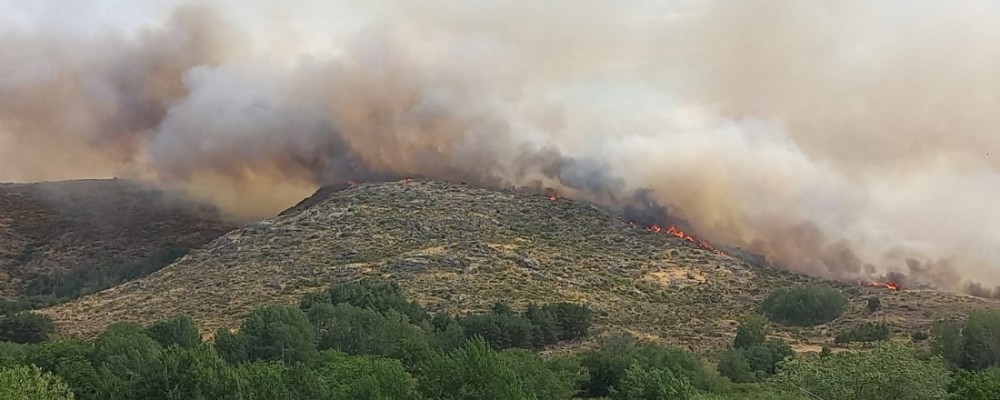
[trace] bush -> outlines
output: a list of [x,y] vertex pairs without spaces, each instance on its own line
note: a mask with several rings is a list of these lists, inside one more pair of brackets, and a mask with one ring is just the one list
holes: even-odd
[[678,376],[668,369],[647,369],[634,365],[627,370],[621,384],[621,389],[613,398],[617,400],[660,400],[664,399],[679,400],[688,400],[694,396],[695,391],[683,376]]
[[0,400],[73,400],[73,395],[70,389],[60,378],[49,373],[44,373],[36,366],[16,366],[0,368]]
[[836,335],[834,342],[838,344],[844,344],[854,342],[871,342],[888,340],[889,336],[889,328],[887,324],[883,323],[877,323],[867,322],[848,330],[842,332]]
[[164,347],[178,346],[185,348],[193,348],[201,344],[201,337],[197,325],[191,317],[186,315],[179,315],[175,317],[159,321],[150,326],[145,332]]
[[776,290],[765,300],[761,307],[762,312],[772,321],[785,325],[798,326],[812,326],[832,321],[842,314],[847,304],[847,300],[842,293],[830,287],[821,285],[813,285],[811,286],[798,286]]
[[51,318],[45,315],[28,312],[22,312],[17,314],[8,316],[0,320],[0,341],[4,341],[24,344],[27,343],[40,343],[46,340],[53,329],[53,324]]
[[865,352],[843,351],[824,357],[801,357],[781,364],[778,373],[771,379],[771,383],[790,392],[806,391],[816,397],[826,399],[861,400],[888,398],[914,400],[945,399],[949,373],[939,358],[924,362],[917,358],[912,348],[895,343],[888,342],[882,344],[874,350]]
[[270,305],[255,309],[244,322],[236,336],[235,343],[245,343],[247,361],[279,361],[288,364],[307,361],[316,351],[314,329],[305,314],[297,308],[280,305]]
[[962,343],[964,350],[965,366],[970,369],[978,370],[1000,365],[1000,310],[976,310],[969,313],[965,328],[962,332]]

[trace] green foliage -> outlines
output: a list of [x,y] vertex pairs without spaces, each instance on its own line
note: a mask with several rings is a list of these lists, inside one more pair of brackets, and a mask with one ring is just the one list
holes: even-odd
[[483,339],[476,339],[449,353],[436,355],[427,361],[421,368],[423,372],[419,387],[425,398],[445,400],[524,400],[533,398],[525,389],[525,385],[511,365],[496,353]]
[[[316,353],[314,329],[306,315],[298,308],[281,305],[270,305],[255,309],[244,322],[236,336],[230,343],[245,343],[246,359],[250,361],[280,361],[286,364],[306,361]],[[231,356],[235,359],[240,358]]]
[[[327,292],[329,303],[334,305],[345,303],[361,308],[367,308],[383,314],[393,310],[407,316],[414,324],[430,319],[422,307],[415,302],[408,301],[398,285],[393,282],[379,282],[367,279],[354,283],[350,283],[332,286]],[[324,296],[320,295],[308,299],[308,303],[324,299]],[[302,306],[311,305],[304,301]]]
[[692,398],[695,391],[684,377],[676,375],[669,369],[647,369],[637,365],[633,365],[626,372],[621,382],[621,389],[613,398],[617,400],[660,400],[664,399],[681,400],[687,400]]
[[51,318],[45,315],[28,312],[23,312],[7,316],[0,319],[0,341],[4,341],[18,343],[40,343],[46,340],[48,336],[53,330],[53,324]]
[[761,307],[762,312],[772,321],[786,325],[797,326],[812,326],[828,322],[840,316],[844,311],[847,304],[847,299],[842,293],[830,287],[822,285],[803,285],[787,288],[782,288],[775,291],[765,300]]
[[560,400],[572,398],[574,392],[574,386],[579,378],[580,366],[575,360],[566,358],[558,359],[548,362],[536,354],[522,349],[509,349],[501,352],[500,356],[515,372],[517,376],[524,384],[525,390],[538,400]]
[[0,400],[73,400],[74,396],[69,387],[59,378],[49,373],[44,373],[36,366],[15,366],[0,369]]
[[965,328],[962,332],[963,345],[966,362],[965,366],[970,369],[978,370],[1000,365],[1000,310],[976,310],[969,313]]
[[718,360],[717,369],[720,374],[728,378],[735,383],[747,383],[756,381],[756,377],[750,366],[749,362],[745,358],[741,349],[734,348],[730,348],[721,353]]
[[837,334],[835,338],[834,342],[838,344],[844,344],[854,342],[867,342],[885,341],[889,339],[889,326],[884,323],[879,323],[867,322]]
[[190,249],[178,247],[165,249],[137,262],[101,265],[75,269],[69,272],[37,277],[29,281],[25,288],[25,294],[29,296],[50,296],[58,302],[62,302],[77,298],[109,288],[120,283],[148,275],[172,263],[187,254]]
[[535,328],[526,318],[513,314],[494,314],[470,315],[459,320],[467,337],[482,337],[495,349],[520,348],[534,348],[534,335]]
[[933,353],[942,357],[950,368],[955,369],[965,364],[965,357],[961,332],[961,326],[955,321],[946,320],[936,323],[931,331],[931,348]]
[[592,322],[592,311],[587,307],[582,305],[570,303],[555,303],[543,306],[541,311],[546,312],[554,318],[556,327],[558,340],[563,341],[576,340],[587,336],[590,327]]
[[659,346],[652,343],[640,342],[630,337],[613,337],[604,341],[600,348],[586,352],[582,355],[581,364],[590,374],[582,387],[590,397],[603,397],[622,390],[621,382],[630,367],[637,365],[646,369],[668,369],[679,376],[683,376],[695,387],[701,390],[713,391],[719,383],[714,375],[710,374],[695,354],[679,349]]
[[767,326],[767,322],[762,316],[756,315],[752,315],[742,320],[737,328],[737,333],[732,346],[738,349],[747,348],[757,345],[763,344],[768,333]]
[[926,361],[917,360],[912,347],[890,342],[882,344],[874,350],[864,352],[844,351],[825,357],[802,357],[782,363],[779,372],[770,380],[774,385],[790,392],[806,392],[817,398],[846,400],[891,399],[907,400],[940,399],[945,397],[950,375],[939,358]]
[[985,370],[976,372],[960,371],[955,375],[955,379],[950,387],[950,391],[954,399],[969,400],[1000,400],[1000,369],[996,368],[992,368]]
[[430,356],[432,350],[428,340],[428,334],[409,322],[407,317],[394,310],[388,310],[384,315],[369,309],[362,309],[349,304],[342,304],[335,306],[328,304],[316,304],[309,310],[308,317],[315,327],[319,350],[333,349],[355,355],[375,355],[403,360],[406,365],[414,365]]
[[177,346],[187,348],[192,348],[201,344],[201,337],[197,325],[191,317],[187,315],[178,315],[177,317],[159,321],[150,326],[145,332],[164,347]]

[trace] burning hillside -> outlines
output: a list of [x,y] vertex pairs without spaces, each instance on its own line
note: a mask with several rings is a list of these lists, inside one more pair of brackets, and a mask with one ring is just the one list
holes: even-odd
[[[131,176],[180,188],[248,221],[275,214],[319,187],[346,181],[389,182],[408,175],[465,182],[486,188],[528,187],[615,209],[634,207],[638,198],[663,212],[651,219],[626,218],[710,249],[742,248],[788,270],[850,281],[895,271],[946,289],[960,289],[972,279],[989,287],[1000,283],[996,198],[1000,198],[1000,116],[996,114],[1000,85],[992,84],[1000,65],[995,49],[1000,8],[988,0],[972,0],[977,6],[856,3],[835,13],[813,2],[785,0],[642,2],[527,2],[523,0],[428,4],[422,0],[343,3],[309,2],[275,19],[273,9],[258,2],[213,2],[196,8],[172,2],[134,2],[122,13],[55,2],[5,2],[0,9],[0,180],[29,181],[100,176]],[[916,260],[926,271],[912,272],[909,260]]]

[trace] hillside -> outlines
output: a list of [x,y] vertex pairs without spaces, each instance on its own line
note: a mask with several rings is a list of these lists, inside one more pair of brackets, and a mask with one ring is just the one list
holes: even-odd
[[202,245],[231,229],[231,225],[221,222],[218,212],[212,208],[196,204],[128,180],[114,179],[18,184],[0,184],[0,297],[14,297],[20,295],[28,282],[35,278],[51,276],[105,265],[140,262],[171,248],[185,249]]
[[[433,181],[414,181],[359,185],[338,190],[323,190],[294,211],[232,231],[150,276],[43,311],[55,318],[57,330],[64,335],[91,337],[113,321],[130,320],[149,322],[183,312],[192,315],[207,333],[222,327],[235,327],[255,306],[280,301],[292,303],[303,293],[337,282],[369,276],[398,281],[408,294],[432,310],[459,312],[484,309],[499,299],[514,303],[568,301],[585,303],[597,311],[597,323],[606,331],[623,331],[706,352],[729,344],[738,318],[753,311],[774,288],[816,279],[750,265],[741,259],[705,250],[672,235],[652,233],[622,221],[616,213],[582,202]],[[836,283],[852,300],[848,314],[826,326],[775,332],[802,349],[828,341],[838,329],[867,320],[887,320],[899,335],[927,326],[936,319],[953,316],[975,307],[996,307],[996,302],[956,294],[912,290],[890,291]],[[879,295],[884,310],[870,314],[865,308],[866,298]]]

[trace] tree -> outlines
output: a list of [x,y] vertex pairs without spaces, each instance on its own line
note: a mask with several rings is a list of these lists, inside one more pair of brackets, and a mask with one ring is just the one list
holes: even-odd
[[191,317],[187,315],[179,315],[172,318],[159,321],[147,328],[147,334],[159,343],[164,347],[178,346],[186,348],[193,348],[201,344],[201,337],[197,325]]
[[353,355],[374,355],[395,358],[403,361],[405,365],[413,365],[431,355],[431,347],[428,341],[428,334],[409,322],[407,317],[394,310],[389,310],[384,314],[342,303],[336,306],[328,304],[316,304],[309,311],[309,318],[315,326],[319,350],[334,349]]
[[[405,315],[414,323],[423,322],[429,318],[426,312],[418,303],[408,301],[399,286],[393,282],[379,282],[372,280],[366,279],[358,282],[332,286],[328,291],[329,302],[334,305],[342,303],[347,303],[360,308],[368,308],[380,313],[385,313],[390,310],[394,310]],[[310,301],[315,301],[319,298],[311,298]]]
[[738,383],[745,383],[754,382],[756,378],[750,367],[748,362],[740,349],[731,348],[724,351],[720,354],[717,369],[720,375],[727,377],[733,382]]
[[287,364],[306,361],[316,352],[315,341],[315,331],[305,314],[297,308],[281,305],[267,305],[254,310],[244,322],[236,336],[243,336],[239,340],[245,340],[248,361],[280,361]]
[[678,400],[688,400],[694,396],[695,391],[683,376],[678,376],[668,369],[648,369],[635,365],[627,370],[621,384],[621,389],[613,398],[617,400],[661,400],[665,399]]
[[732,346],[738,349],[747,348],[764,343],[767,333],[767,323],[765,319],[758,315],[754,315],[744,318],[737,328],[737,333]]
[[945,397],[950,374],[938,357],[924,362],[916,357],[912,348],[898,343],[886,342],[869,352],[843,351],[824,357],[802,357],[782,363],[779,367],[779,372],[770,379],[773,384],[789,392],[807,393],[816,398],[846,400],[888,399],[906,400],[941,399]]
[[74,399],[72,391],[61,379],[49,373],[44,373],[36,366],[15,366],[0,369],[0,400],[70,400]]
[[835,337],[834,343],[843,344],[854,342],[864,342],[866,343],[878,341],[884,341],[889,339],[889,328],[887,324],[881,323],[866,322],[851,329],[838,333]]
[[533,398],[525,389],[524,384],[509,363],[502,358],[482,339],[473,339],[462,347],[449,353],[436,355],[427,361],[421,369],[423,371],[419,386],[424,397],[429,399],[452,400],[525,400]]
[[592,318],[592,311],[585,306],[577,304],[567,303],[556,303],[543,306],[543,310],[548,312],[555,320],[556,325],[558,329],[558,336],[559,340],[573,340],[585,337],[590,327]]
[[53,329],[53,324],[51,318],[45,315],[28,312],[22,312],[0,319],[0,341],[5,341],[17,343],[40,343],[46,340]]
[[962,333],[965,358],[967,367],[976,370],[984,369],[993,366],[1000,366],[1000,310],[976,310],[969,313],[965,328]]
[[946,320],[937,322],[931,329],[931,348],[933,353],[942,357],[949,368],[955,369],[965,364],[965,357],[960,325],[956,321]]
[[985,370],[976,372],[964,371],[959,371],[956,375],[951,387],[952,396],[957,399],[968,400],[1000,400],[1000,369],[996,368],[992,368]]
[[831,321],[842,314],[847,304],[847,299],[842,293],[828,286],[822,285],[802,285],[788,288],[782,288],[775,291],[765,300],[761,307],[762,311],[768,319],[781,324],[796,326],[813,326]]

